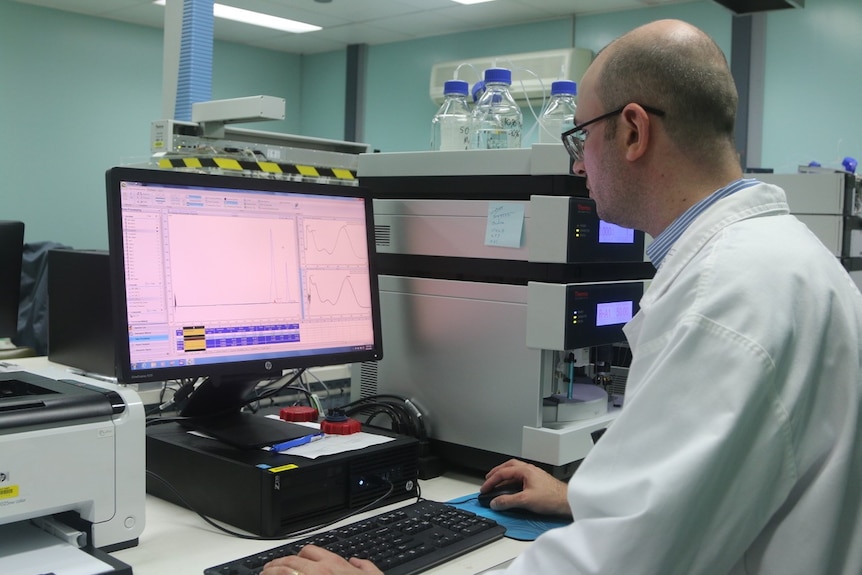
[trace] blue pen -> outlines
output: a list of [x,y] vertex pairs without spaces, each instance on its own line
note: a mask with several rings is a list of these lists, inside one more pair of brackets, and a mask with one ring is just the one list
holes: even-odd
[[272,451],[280,452],[288,449],[306,444],[323,438],[325,433],[321,432],[319,433],[313,434],[290,440],[274,445],[269,448]]

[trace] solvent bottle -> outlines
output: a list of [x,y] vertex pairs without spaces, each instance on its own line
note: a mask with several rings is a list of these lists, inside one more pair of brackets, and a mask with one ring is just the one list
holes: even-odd
[[521,135],[523,120],[521,110],[510,93],[509,88],[511,84],[511,71],[504,68],[490,68],[484,71],[485,91],[477,102],[473,110],[473,148],[482,149],[520,148],[521,143]]
[[471,111],[467,101],[468,83],[462,80],[449,80],[444,83],[444,102],[432,119],[432,133],[431,150],[465,150],[470,148]]
[[560,80],[552,83],[550,100],[539,118],[539,143],[561,143],[560,135],[574,126],[574,117],[576,109],[575,99],[576,95],[576,83],[568,80]]

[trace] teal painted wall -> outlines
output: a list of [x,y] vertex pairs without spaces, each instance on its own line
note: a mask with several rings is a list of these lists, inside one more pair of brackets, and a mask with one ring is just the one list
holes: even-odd
[[300,133],[304,135],[337,140],[342,140],[344,136],[346,82],[347,59],[346,52],[341,51],[302,56],[301,91],[302,111],[300,119]]
[[862,21],[862,3],[858,0],[806,0],[805,9],[772,13],[767,18],[762,160],[761,164],[782,173],[796,172],[798,166],[816,160],[826,167],[841,169],[841,159],[850,155],[862,163]]
[[729,58],[731,50],[732,15],[729,11],[714,3],[706,1],[690,3],[592,15],[576,18],[574,39],[576,45],[597,52],[617,37],[636,27],[658,19],[670,18],[683,20],[702,29],[714,39]]
[[25,221],[27,241],[53,240],[83,248],[103,248],[107,246],[104,172],[112,164],[147,159],[150,121],[160,116],[161,60],[152,48],[162,41],[160,30],[118,24],[106,27],[96,19],[8,2],[0,3],[0,130],[1,218]]
[[[369,47],[369,58],[365,140],[375,148],[385,151],[427,150],[430,142],[430,121],[437,108],[428,95],[430,72],[434,63],[454,60],[564,48],[575,46],[596,52],[619,35],[641,24],[660,18],[678,18],[699,26],[715,38],[726,54],[730,56],[732,16],[727,10],[711,2],[695,2],[685,4],[555,20],[496,29],[468,32],[432,38]],[[522,145],[527,146],[536,140],[535,118],[541,111],[541,101],[532,102],[533,109],[523,108],[524,122]],[[472,84],[482,77],[466,67],[460,77]]]
[[[0,172],[4,175],[0,197],[0,219],[21,219],[27,223],[27,241],[54,240],[80,248],[103,248],[107,246],[103,174],[112,165],[145,162],[149,157],[150,122],[161,117],[162,31],[0,0]],[[857,0],[806,0],[806,9],[769,13],[767,17],[764,117],[751,120],[763,123],[763,165],[787,172],[813,159],[835,167],[845,155],[862,157],[858,104],[862,81],[858,68],[862,45],[862,3]],[[440,61],[577,46],[596,51],[621,33],[656,18],[680,18],[707,30],[729,56],[733,15],[710,0],[697,0],[690,3],[541,22],[369,47],[364,140],[373,147],[384,151],[427,150],[431,118],[436,108],[427,93],[431,66]],[[272,52],[217,41],[214,47],[213,99],[264,94],[283,97],[288,101],[285,121],[248,124],[243,127],[334,139],[343,139],[346,56],[343,51],[305,56]],[[532,122],[528,111],[525,131],[528,135]]]
[[[431,119],[437,109],[429,94],[430,71],[434,63],[470,58],[572,47],[572,19],[564,19],[512,27],[455,34],[439,37],[369,47],[366,101],[365,140],[374,147],[385,152],[430,149]],[[466,68],[461,77],[472,84],[478,79]],[[530,129],[525,121],[525,131]]]
[[[213,52],[212,88],[214,100],[259,95],[279,96],[285,99],[285,121],[276,121],[254,122],[242,124],[241,128],[287,133],[300,133],[301,129],[302,92],[300,79],[302,74],[302,57],[297,55],[262,50],[242,45],[215,42]],[[161,95],[161,82],[157,86]]]
[[[137,26],[0,0],[0,174],[0,218],[25,221],[27,242],[50,240],[81,248],[106,249],[107,236],[104,172],[113,165],[148,162],[151,121],[161,119],[163,32],[159,29]],[[245,124],[248,128],[292,132],[300,130],[300,56],[216,42],[213,51],[212,97],[216,99],[265,94],[287,98],[286,121]]]

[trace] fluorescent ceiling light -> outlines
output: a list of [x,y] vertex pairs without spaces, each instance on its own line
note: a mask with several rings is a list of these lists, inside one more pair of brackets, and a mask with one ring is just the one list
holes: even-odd
[[460,4],[469,5],[482,3],[492,1],[494,0],[452,0],[455,2]]
[[[260,13],[221,4],[214,3],[213,8],[213,13],[215,17],[249,24],[293,33],[302,33],[321,30],[321,27],[301,22]],[[167,0],[155,0],[155,4],[164,6]]]

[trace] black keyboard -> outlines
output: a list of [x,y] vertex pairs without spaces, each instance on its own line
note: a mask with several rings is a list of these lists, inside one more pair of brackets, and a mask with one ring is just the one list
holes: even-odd
[[440,502],[420,501],[408,506],[347,525],[309,536],[269,550],[205,569],[204,575],[258,575],[267,562],[282,556],[296,554],[304,545],[312,544],[325,548],[346,558],[357,557],[371,560],[387,575],[411,575],[419,573],[503,537],[505,529],[494,521]]

